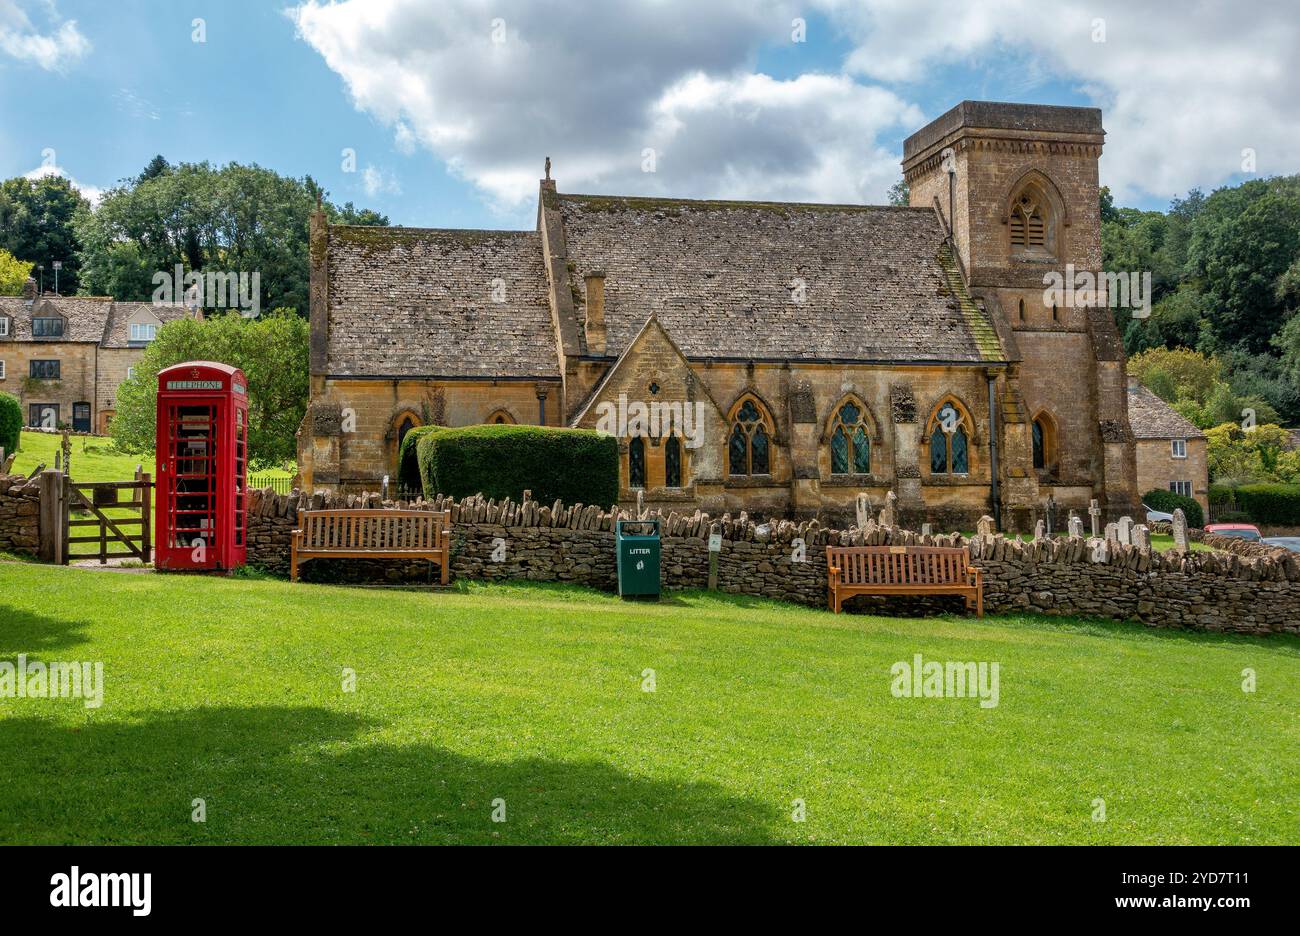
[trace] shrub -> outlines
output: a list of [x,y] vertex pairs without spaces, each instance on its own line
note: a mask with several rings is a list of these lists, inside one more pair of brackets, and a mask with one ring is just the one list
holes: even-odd
[[400,491],[416,491],[422,488],[421,473],[418,459],[417,446],[421,438],[443,427],[429,425],[412,428],[405,435],[399,448],[397,479]]
[[1239,509],[1249,514],[1256,523],[1291,526],[1300,524],[1300,484],[1265,483],[1239,486],[1236,490],[1236,501]]
[[1180,507],[1183,511],[1189,527],[1204,527],[1204,515],[1200,504],[1193,498],[1162,489],[1154,489],[1143,496],[1142,500],[1145,505],[1154,510],[1171,513]]
[[487,498],[520,500],[524,490],[531,490],[534,499],[542,503],[560,499],[567,504],[580,503],[607,507],[617,503],[619,462],[616,439],[590,430],[567,429],[514,425],[486,425],[443,430],[424,435],[417,444],[418,459],[425,497],[443,494],[459,498],[481,493]]
[[6,457],[18,451],[22,421],[22,410],[18,398],[8,393],[0,392],[0,448],[3,448]]

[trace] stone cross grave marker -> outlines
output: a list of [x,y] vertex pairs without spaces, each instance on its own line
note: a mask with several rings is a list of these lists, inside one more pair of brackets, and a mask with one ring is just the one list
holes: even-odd
[[1181,552],[1186,552],[1188,548],[1187,523],[1185,516],[1181,508],[1177,508],[1173,511],[1172,524],[1172,529],[1175,548]]
[[921,534],[924,536],[931,536],[933,531],[932,524],[927,522],[922,524],[921,529]]
[[1100,519],[1101,515],[1101,511],[1099,507],[1099,503],[1097,499],[1091,499],[1088,510],[1091,520],[1092,537],[1097,537],[1101,535]]

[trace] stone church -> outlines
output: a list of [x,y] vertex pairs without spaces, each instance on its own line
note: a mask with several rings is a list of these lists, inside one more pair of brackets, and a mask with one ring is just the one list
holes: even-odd
[[395,471],[399,440],[414,426],[513,423],[594,428],[614,408],[687,408],[695,425],[671,422],[620,434],[622,499],[666,507],[842,521],[862,492],[878,507],[894,491],[902,523],[968,530],[987,512],[1009,529],[1027,529],[1052,501],[1061,517],[1098,499],[1106,516],[1139,515],[1124,355],[1106,300],[1090,307],[1048,305],[1044,274],[1101,268],[1097,164],[1105,138],[1098,109],[965,101],[907,138],[901,167],[911,192],[909,207],[720,201],[565,194],[549,174],[541,181],[536,231],[493,231],[331,226],[317,213],[311,227],[311,403],[299,435],[301,484],[308,489],[371,490]]

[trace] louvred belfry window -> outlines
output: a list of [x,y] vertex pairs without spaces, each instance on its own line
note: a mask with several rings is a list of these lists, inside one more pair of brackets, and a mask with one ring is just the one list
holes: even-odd
[[1009,221],[1011,247],[1023,250],[1047,250],[1047,223],[1045,209],[1034,197],[1027,193],[1020,196],[1011,210]]

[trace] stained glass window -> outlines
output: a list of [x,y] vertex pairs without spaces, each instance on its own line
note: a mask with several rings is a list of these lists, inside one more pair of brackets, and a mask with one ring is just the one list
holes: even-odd
[[1045,467],[1044,434],[1043,426],[1041,420],[1034,420],[1032,424],[1032,449],[1033,467],[1040,470]]
[[681,443],[677,436],[669,436],[664,445],[665,469],[665,486],[675,488],[681,487]]
[[835,424],[831,436],[831,474],[870,473],[870,445],[862,408],[854,402],[847,402],[835,413]]
[[767,474],[770,470],[770,439],[761,413],[753,400],[746,399],[737,412],[729,440],[729,474],[736,475]]
[[969,439],[965,417],[950,403],[945,403],[939,411],[930,439],[931,474],[969,474]]
[[645,447],[643,438],[638,436],[632,438],[629,443],[629,488],[645,488]]

